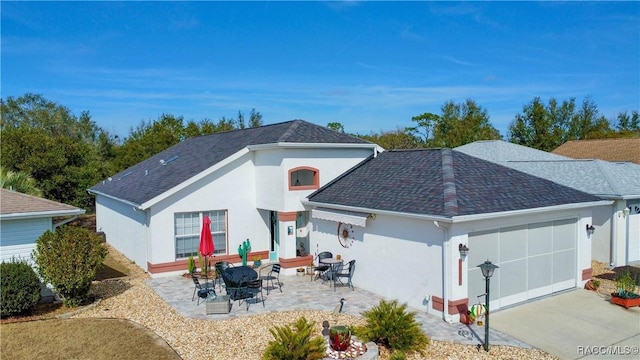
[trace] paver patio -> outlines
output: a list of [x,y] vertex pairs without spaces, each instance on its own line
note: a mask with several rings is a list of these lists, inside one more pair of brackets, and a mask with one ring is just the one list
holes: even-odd
[[[345,286],[338,286],[335,293],[327,281],[324,285],[321,280],[311,281],[310,276],[291,276],[281,275],[282,293],[277,288],[270,290],[269,295],[265,294],[265,304],[264,309],[261,303],[251,303],[248,311],[243,303],[240,307],[237,302],[233,302],[230,314],[217,314],[207,315],[205,304],[196,305],[197,301],[192,301],[192,297],[194,286],[190,278],[176,275],[151,279],[146,282],[161,298],[185,317],[214,320],[250,316],[268,312],[298,310],[316,310],[333,311],[340,302],[341,297],[346,300],[342,312],[358,315],[378,304],[383,298],[368,291],[355,287],[355,291]],[[450,324],[444,321],[441,317],[426,313],[426,304],[424,309],[420,310],[409,307],[409,311],[416,312],[416,319],[422,326],[423,331],[432,339],[442,341],[452,341],[465,344],[478,345],[484,337],[484,328],[474,325],[469,326],[458,322]],[[490,333],[490,343],[496,345],[507,345],[525,348],[532,348],[528,344],[492,329]]]

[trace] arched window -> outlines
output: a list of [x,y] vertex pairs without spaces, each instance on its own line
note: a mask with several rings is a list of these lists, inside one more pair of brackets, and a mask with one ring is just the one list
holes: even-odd
[[289,190],[302,190],[319,189],[319,170],[311,167],[297,167],[289,170]]

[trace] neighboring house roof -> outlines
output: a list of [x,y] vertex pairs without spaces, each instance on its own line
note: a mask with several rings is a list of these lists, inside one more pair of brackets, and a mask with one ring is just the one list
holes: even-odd
[[455,148],[456,151],[460,151],[472,156],[513,168],[532,175],[541,177],[578,190],[609,199],[623,198],[628,199],[640,198],[640,165],[627,162],[610,162],[599,160],[577,160],[511,143],[499,140],[493,141],[478,141]]
[[354,208],[446,217],[494,213],[599,201],[597,197],[568,187],[450,149],[423,149],[419,150],[398,150],[386,151],[364,161],[341,176],[309,196],[308,200],[314,204],[331,204]]
[[0,219],[34,218],[39,217],[67,216],[84,214],[85,210],[69,205],[37,197],[17,192],[4,189],[0,189]]
[[551,152],[555,154],[577,159],[597,159],[609,161],[626,161],[640,164],[640,138],[617,138],[615,139],[576,140],[566,142]]
[[253,146],[280,144],[332,144],[336,147],[341,146],[379,147],[372,143],[301,120],[293,120],[287,122],[207,135],[192,137],[133,166],[90,188],[91,192],[107,196],[136,205],[141,205],[168,191],[239,152]]

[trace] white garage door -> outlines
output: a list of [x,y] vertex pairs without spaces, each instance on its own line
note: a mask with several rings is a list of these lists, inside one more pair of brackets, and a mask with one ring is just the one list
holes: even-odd
[[[576,283],[576,219],[539,223],[469,234],[468,275],[468,296],[471,304],[477,302],[476,297],[485,293],[485,280],[479,268],[475,267],[488,259],[499,267],[491,279],[491,308],[495,309],[544,295],[574,287]],[[480,302],[484,302],[484,297],[480,297]]]

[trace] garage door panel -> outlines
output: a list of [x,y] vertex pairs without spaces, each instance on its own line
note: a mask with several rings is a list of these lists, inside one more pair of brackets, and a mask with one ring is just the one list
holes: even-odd
[[530,290],[544,287],[551,286],[553,281],[552,272],[553,258],[551,254],[548,254],[531,257],[528,260],[528,289]]
[[526,257],[527,248],[522,245],[526,242],[527,236],[527,226],[520,226],[518,227],[511,227],[500,231],[500,261],[502,262],[509,261]]
[[570,280],[574,280],[575,276],[575,253],[573,249],[557,252],[553,253],[553,283],[557,283]]
[[574,248],[575,244],[575,222],[568,220],[563,221],[555,221],[553,228],[553,251],[558,251],[563,250],[570,249]]
[[500,263],[500,271],[501,275],[500,282],[500,288],[501,296],[503,297],[525,292],[527,291],[527,262],[524,258],[519,260]]
[[553,248],[553,237],[552,222],[544,222],[546,223],[534,224],[530,225],[528,233],[528,240],[527,244],[528,250],[528,255],[531,256],[551,253]]
[[489,259],[496,262],[496,254],[498,254],[499,248],[499,234],[494,232],[488,232],[486,233],[480,233],[474,234],[473,239],[474,239],[473,244],[478,244],[477,246],[473,246],[470,242],[471,249],[468,255],[469,267],[474,267]]

